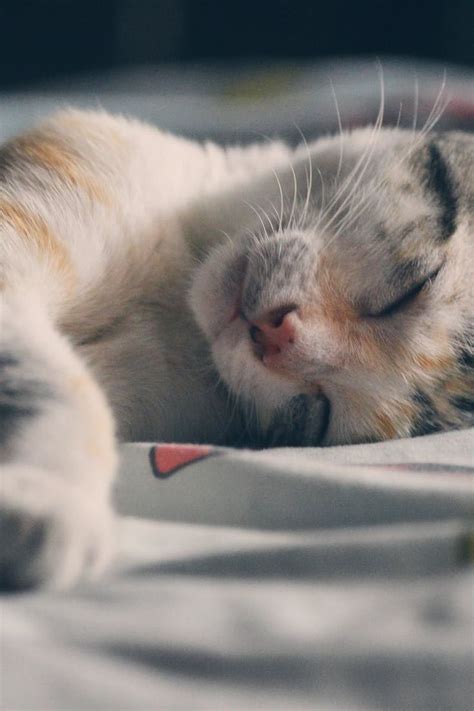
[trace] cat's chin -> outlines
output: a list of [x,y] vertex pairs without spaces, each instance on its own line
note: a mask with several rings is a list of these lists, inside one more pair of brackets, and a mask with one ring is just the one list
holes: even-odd
[[[223,329],[212,345],[211,350],[218,371],[230,391],[244,404],[249,404],[248,412],[255,415],[256,425],[261,437],[260,446],[325,446],[331,427],[331,410],[330,401],[320,388],[313,386],[309,388],[284,376],[282,372],[268,368],[256,354],[248,336],[248,325],[240,318],[233,318]],[[304,408],[295,408],[295,403],[305,402]]]

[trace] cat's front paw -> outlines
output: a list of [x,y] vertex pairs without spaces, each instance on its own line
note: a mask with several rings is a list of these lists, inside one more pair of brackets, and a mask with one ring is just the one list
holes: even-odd
[[13,590],[41,587],[60,589],[67,588],[79,580],[95,578],[104,568],[111,559],[113,535],[113,514],[109,503],[102,494],[95,497],[61,481],[60,477],[31,467],[9,466],[2,467],[0,498],[0,589]]
[[268,439],[267,446],[273,447],[304,446],[319,446],[323,441],[329,425],[330,409],[328,400],[320,394],[309,396],[303,394],[294,397],[276,413],[270,425],[267,435]]

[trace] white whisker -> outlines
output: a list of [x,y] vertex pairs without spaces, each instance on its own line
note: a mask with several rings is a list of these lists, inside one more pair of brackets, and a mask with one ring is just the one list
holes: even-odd
[[417,129],[418,114],[419,106],[419,85],[418,78],[415,74],[414,98],[413,121],[412,125],[412,129],[413,133],[416,133]]
[[403,108],[403,102],[401,101],[399,105],[399,109],[397,117],[397,119],[395,127],[398,129],[400,126]]
[[282,185],[279,177],[275,169],[272,171],[277,182],[278,187],[280,196],[280,211],[278,228],[278,232],[282,231],[283,220],[284,214],[284,198]]
[[[395,169],[402,165],[419,146],[430,131],[439,120],[447,105],[448,101],[441,103],[442,94],[445,88],[446,78],[446,73],[444,73],[442,84],[428,118],[423,127],[418,133],[414,135],[414,139],[405,154],[401,156],[400,160],[395,163],[393,167]],[[352,212],[351,211],[338,227],[338,232],[343,229],[347,229],[363,212],[368,207],[370,196],[370,192],[361,199]],[[385,176],[374,186],[371,192],[378,190],[387,183],[388,178]]]
[[298,189],[297,178],[294,167],[292,161],[290,161],[290,168],[292,173],[293,179],[293,201],[290,215],[289,220],[289,226],[293,225],[293,221],[296,209],[298,193]]
[[339,138],[339,157],[337,170],[335,180],[337,182],[339,178],[342,167],[343,162],[344,144],[344,136],[339,106],[334,86],[332,80],[330,80],[331,91],[333,98],[335,106],[338,126]]
[[295,122],[294,124],[302,139],[306,152],[308,164],[307,168],[305,171],[307,188],[305,201],[300,215],[299,224],[303,226],[307,215],[312,193],[313,173],[313,167],[310,150],[306,139],[300,127]]
[[379,112],[370,137],[367,148],[363,152],[361,158],[358,160],[354,169],[348,177],[352,177],[359,170],[357,177],[350,188],[349,192],[330,219],[323,224],[326,231],[334,222],[338,216],[348,205],[361,182],[369,166],[383,123],[385,99],[385,91],[382,67],[380,65],[379,69],[381,94]]
[[[446,87],[447,75],[446,69],[444,70],[441,85],[431,110],[426,120],[424,125],[420,131],[421,134],[425,134],[428,133],[439,119],[441,115],[439,112],[440,107],[442,106],[441,101]],[[445,106],[442,110],[444,111]]]
[[256,206],[255,206],[251,203],[247,201],[244,201],[244,204],[252,210],[257,217],[262,227],[263,232],[266,237],[268,238],[268,234],[267,232],[265,223],[259,211]]

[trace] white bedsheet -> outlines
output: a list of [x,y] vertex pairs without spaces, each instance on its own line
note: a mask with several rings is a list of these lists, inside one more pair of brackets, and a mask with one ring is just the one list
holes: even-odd
[[1,710],[56,711],[187,709],[271,709],[461,711],[473,708],[473,579],[472,575],[474,479],[474,430],[407,440],[339,448],[254,452],[163,446],[125,445],[115,499],[123,515],[117,530],[118,554],[114,568],[105,579],[67,594],[30,594],[2,598],[1,626]]

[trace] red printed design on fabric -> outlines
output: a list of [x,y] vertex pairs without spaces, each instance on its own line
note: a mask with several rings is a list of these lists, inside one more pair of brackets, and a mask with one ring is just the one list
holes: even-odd
[[166,444],[160,444],[151,448],[149,455],[152,470],[155,477],[162,479],[167,478],[184,467],[209,457],[218,453],[216,448],[206,445]]

